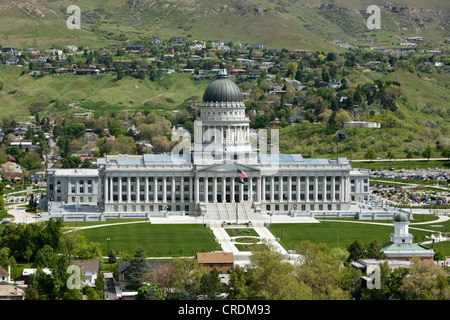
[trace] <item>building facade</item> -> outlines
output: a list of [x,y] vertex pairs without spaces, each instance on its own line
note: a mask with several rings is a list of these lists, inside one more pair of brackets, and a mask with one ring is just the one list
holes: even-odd
[[245,112],[245,107],[240,89],[229,77],[223,65],[216,79],[205,90],[199,116],[195,122],[193,144],[189,133],[182,129],[174,130],[171,137],[178,143],[170,154],[118,155],[109,155],[97,160],[97,169],[52,169],[48,171],[48,210],[72,206],[89,206],[98,212],[116,215],[127,213],[160,213],[197,216],[216,213],[218,218],[231,217],[236,209],[246,216],[285,212],[320,212],[349,210],[352,201],[367,200],[369,195],[369,172],[353,170],[346,158],[340,158],[336,160],[303,158],[301,154],[280,154],[277,148],[278,136],[276,131],[250,130],[250,121]]

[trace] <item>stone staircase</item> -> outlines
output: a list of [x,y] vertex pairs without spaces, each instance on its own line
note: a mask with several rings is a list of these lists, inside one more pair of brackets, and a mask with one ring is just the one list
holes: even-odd
[[250,203],[207,203],[205,210],[205,220],[216,220],[230,222],[236,222],[236,209],[237,213],[238,222],[247,222],[252,219],[257,219],[262,217],[255,212]]

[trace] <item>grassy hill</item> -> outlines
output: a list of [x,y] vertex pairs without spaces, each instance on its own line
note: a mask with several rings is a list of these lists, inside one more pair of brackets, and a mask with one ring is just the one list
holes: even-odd
[[[54,43],[62,45],[73,44],[91,47],[102,47],[152,35],[158,35],[162,37],[182,37],[194,39],[233,41],[240,41],[246,43],[261,43],[267,46],[277,48],[324,50],[341,48],[330,43],[331,39],[354,42],[360,39],[371,38],[382,44],[388,45],[400,41],[393,36],[424,36],[429,41],[443,42],[448,35],[447,25],[449,9],[449,3],[443,0],[417,1],[399,0],[393,3],[386,1],[375,1],[381,10],[381,30],[369,30],[365,24],[369,15],[366,11],[369,5],[374,5],[373,1],[336,0],[332,1],[251,0],[247,1],[241,0],[181,0],[177,1],[157,0],[99,0],[93,1],[79,0],[74,3],[63,0],[26,1],[22,0],[0,0],[0,43],[5,45],[20,46],[47,47]],[[81,8],[81,30],[69,30],[66,26],[66,20],[70,15],[67,11],[67,6],[75,4]]]
[[175,73],[164,77],[159,82],[152,82],[148,78],[141,80],[130,77],[117,80],[115,73],[107,73],[94,76],[78,76],[70,74],[58,75],[49,74],[42,76],[21,75],[21,70],[14,66],[0,66],[0,80],[3,84],[3,88],[0,93],[2,115],[18,116],[18,114],[29,115],[30,106],[41,103],[46,111],[68,111],[70,105],[73,112],[91,111],[103,115],[105,111],[116,112],[127,110],[133,111],[143,108],[158,112],[172,111],[184,103],[191,101],[200,101],[206,86],[211,82],[206,80],[191,80],[188,74]]

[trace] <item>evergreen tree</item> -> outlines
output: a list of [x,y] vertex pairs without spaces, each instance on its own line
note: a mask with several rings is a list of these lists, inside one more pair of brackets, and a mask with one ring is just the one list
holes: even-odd
[[200,280],[200,293],[204,295],[205,299],[212,300],[216,300],[219,293],[220,294],[222,290],[222,284],[221,284],[218,272],[216,268],[214,268],[211,272],[203,275]]
[[145,249],[141,247],[139,247],[136,251],[134,256],[125,272],[125,274],[130,281],[132,281],[139,282],[141,279],[143,275],[147,270],[146,255]]
[[365,251],[363,247],[359,242],[359,241],[356,240],[352,243],[351,243],[347,250],[349,253],[348,261],[356,261],[364,257],[364,251]]

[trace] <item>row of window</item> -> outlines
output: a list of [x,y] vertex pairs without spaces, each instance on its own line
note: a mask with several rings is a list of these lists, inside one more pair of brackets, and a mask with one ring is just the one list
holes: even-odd
[[[265,194],[263,198],[267,201],[288,201],[288,196],[285,194],[282,195],[275,193],[272,200],[271,194]],[[315,194],[307,194],[301,193],[299,199],[300,201],[304,201],[308,198],[309,201],[315,201]],[[166,201],[181,201],[181,195],[176,193],[173,200],[171,194],[166,194]],[[317,201],[324,201],[324,195],[321,193],[317,193]],[[118,202],[119,198],[119,195],[113,193],[112,201]],[[122,194],[120,199],[124,202],[128,201],[128,197],[126,194]],[[208,193],[208,201],[213,203],[214,199],[214,195]],[[332,201],[332,195],[329,193],[325,195],[325,199],[328,201]],[[154,201],[155,199],[154,194],[148,194],[148,201]],[[145,202],[145,195],[139,194],[139,202]],[[249,195],[244,192],[243,197],[243,201],[249,201]],[[136,201],[137,198],[135,194],[130,194],[130,201]],[[199,194],[199,201],[205,201],[206,198],[204,194]],[[216,199],[219,203],[223,201],[222,195],[218,194]],[[189,197],[186,193],[183,197],[183,201],[191,201]],[[297,194],[292,194],[291,197],[292,201],[297,201]],[[340,201],[340,194],[336,192],[335,196],[335,200]],[[157,198],[158,201],[162,201],[164,200],[162,195],[158,195]],[[252,193],[252,200],[255,201],[257,200],[257,195]],[[111,201],[110,197],[107,198]],[[230,196],[229,194],[226,196]]]
[[[159,211],[157,212],[166,211],[175,211],[179,212],[183,209],[184,211],[189,212],[191,207],[188,205],[175,205],[173,206],[169,204],[167,205],[149,205],[148,207],[144,205],[133,205],[129,206],[125,205],[113,205],[113,212],[119,212],[119,208],[123,212],[152,212]],[[319,205],[311,204],[309,205],[303,204],[298,207],[295,205],[292,206],[292,210],[299,210],[304,211],[308,210],[313,211],[317,210],[320,211],[328,210],[329,211],[333,210],[333,206],[330,204],[326,205],[320,204]],[[289,205],[277,205],[279,204],[272,205],[268,204],[266,207],[266,211],[270,211],[273,210],[278,211],[282,210],[286,211],[290,210]],[[341,204],[335,204],[335,210],[341,210]]]

